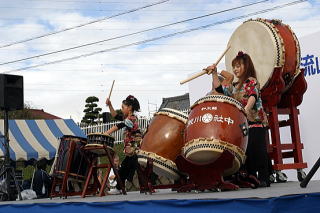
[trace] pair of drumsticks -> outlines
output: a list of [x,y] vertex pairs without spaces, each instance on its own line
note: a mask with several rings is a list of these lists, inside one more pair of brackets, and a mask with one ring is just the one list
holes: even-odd
[[[205,69],[202,70],[202,71],[184,80],[180,82],[181,85],[192,80],[201,76],[207,73],[208,71]],[[217,60],[215,64],[217,66],[220,61],[230,48],[232,46],[228,46],[225,50]],[[114,85],[115,81],[114,79],[109,93],[109,94],[108,98],[110,99]]]

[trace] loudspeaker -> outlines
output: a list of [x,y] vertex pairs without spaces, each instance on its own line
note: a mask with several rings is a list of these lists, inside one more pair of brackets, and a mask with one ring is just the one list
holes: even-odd
[[13,75],[4,74],[0,74],[0,109],[3,110],[19,110],[24,108],[24,101],[23,82],[23,76]]

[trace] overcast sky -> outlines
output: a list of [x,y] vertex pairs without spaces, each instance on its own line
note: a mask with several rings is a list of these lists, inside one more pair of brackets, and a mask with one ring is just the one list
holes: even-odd
[[[105,99],[109,92],[113,80],[115,80],[114,90],[111,99],[115,108],[120,108],[121,102],[129,94],[136,96],[142,105],[140,115],[148,115],[158,109],[163,98],[184,94],[188,92],[188,84],[182,86],[178,83],[192,73],[197,72],[214,62],[223,51],[231,35],[238,26],[250,17],[227,23],[216,25],[208,28],[178,35],[168,38],[76,59],[14,72],[11,70],[37,65],[112,48],[206,25],[211,24],[294,1],[295,0],[271,0],[266,2],[188,22],[119,39],[112,40],[81,48],[1,66],[0,73],[6,72],[24,76],[25,101],[32,106],[63,118],[73,118],[77,123],[82,119],[85,100],[88,96],[97,96],[100,100],[99,106],[106,112]],[[3,63],[99,41],[199,16],[255,2],[251,0],[227,0],[223,1],[203,0],[170,0],[164,3],[93,24],[34,40],[0,48],[0,62]],[[68,28],[161,1],[153,0],[14,0],[8,1],[0,0],[0,46]],[[285,24],[289,24],[298,37],[320,31],[320,0],[312,0],[302,3],[251,17],[281,19]]]

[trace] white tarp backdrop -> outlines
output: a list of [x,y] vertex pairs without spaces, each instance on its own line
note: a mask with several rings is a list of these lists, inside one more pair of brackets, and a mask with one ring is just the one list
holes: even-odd
[[[318,118],[320,121],[319,105],[320,107],[320,44],[318,40],[320,37],[320,31],[303,37],[299,39],[301,50],[301,68],[306,68],[305,76],[308,86],[308,88],[304,96],[302,104],[298,107],[300,110],[299,120],[300,128],[301,140],[304,145],[303,154],[304,162],[308,162],[308,168],[304,170],[307,174],[320,156],[320,142],[318,133]],[[205,75],[188,82],[191,106],[195,101],[204,96],[211,90],[211,76]],[[281,128],[281,139],[282,143],[291,141],[291,138],[289,128]],[[287,175],[289,180],[297,180],[297,174],[295,170],[283,170]],[[320,168],[313,177],[313,179],[320,179]],[[218,70],[225,69],[224,64],[220,64]],[[288,160],[287,162],[292,162],[292,160]],[[194,74],[193,72],[190,76]]]

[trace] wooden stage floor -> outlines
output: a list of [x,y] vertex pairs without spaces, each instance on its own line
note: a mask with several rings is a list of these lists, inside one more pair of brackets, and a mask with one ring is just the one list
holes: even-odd
[[65,199],[60,198],[46,199],[25,200],[19,201],[12,201],[0,202],[0,205],[17,204],[51,203],[81,202],[117,202],[128,201],[171,200],[191,200],[204,199],[208,200],[213,199],[247,199],[245,198],[256,199],[270,198],[291,195],[303,194],[316,193],[320,193],[320,180],[310,181],[310,182],[306,188],[301,188],[298,182],[292,181],[284,183],[275,183],[271,185],[271,187],[252,189],[245,188],[235,191],[213,192],[209,191],[203,192],[197,192],[193,191],[188,193],[180,193],[174,192],[169,189],[163,189],[151,195],[149,194],[141,194],[138,191],[130,192],[126,195],[109,195],[101,197],[95,196],[90,196],[83,198],[76,196]]

